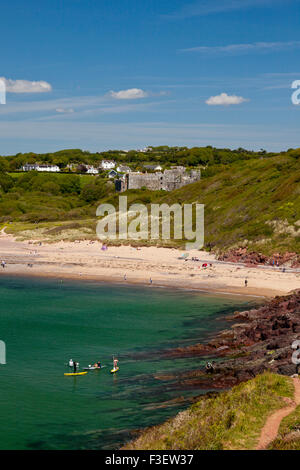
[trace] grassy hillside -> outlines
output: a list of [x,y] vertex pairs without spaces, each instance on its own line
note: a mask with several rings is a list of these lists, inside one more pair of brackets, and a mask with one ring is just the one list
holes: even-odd
[[216,250],[222,250],[238,246],[247,246],[251,250],[261,251],[266,254],[277,252],[291,251],[300,252],[300,161],[298,156],[281,155],[266,159],[252,160],[246,162],[237,162],[217,172],[214,176],[203,177],[201,181],[180,189],[169,194],[162,198],[164,202],[197,202],[205,204],[205,241],[206,247]]
[[[259,158],[243,159],[228,163],[208,166],[202,173],[201,181],[171,192],[142,190],[130,190],[123,194],[128,195],[128,204],[141,203],[148,205],[152,203],[189,203],[196,202],[205,204],[205,250],[222,251],[241,246],[247,246],[249,250],[258,251],[268,255],[278,252],[283,253],[287,251],[300,253],[300,149],[272,156],[259,155]],[[12,177],[3,173],[0,177],[0,223],[10,223],[9,230],[24,237],[41,237],[54,241],[59,238],[95,238],[96,208],[100,203],[109,202],[118,207],[118,195],[114,191],[112,183],[100,177],[69,175],[33,175],[25,174]],[[159,245],[183,246],[183,241],[168,241],[160,240]],[[150,244],[148,240],[142,240],[134,244]],[[50,235],[51,222],[56,237]],[[72,234],[72,224],[75,219],[77,223]],[[80,233],[84,226],[87,230]]]
[[277,409],[287,406],[282,397],[293,398],[294,390],[291,378],[269,373],[265,373],[248,382],[240,384],[228,392],[224,392],[212,398],[203,397],[194,405],[163,424],[146,430],[134,441],[126,445],[123,449],[130,450],[234,450],[255,449],[262,428],[269,414]]

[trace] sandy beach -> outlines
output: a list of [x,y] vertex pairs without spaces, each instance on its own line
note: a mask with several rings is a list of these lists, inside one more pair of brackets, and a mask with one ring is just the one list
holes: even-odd
[[[279,267],[261,266],[251,267],[240,264],[228,263],[217,261],[214,255],[199,251],[190,251],[187,260],[181,259],[183,252],[175,249],[151,247],[136,248],[128,246],[110,247],[104,252],[101,248],[103,243],[86,241],[70,242],[61,242],[53,244],[39,244],[33,241],[20,242],[15,240],[13,236],[9,235],[2,231],[0,237],[0,258],[6,262],[5,269],[1,268],[0,274],[6,274],[30,276],[44,276],[62,278],[87,279],[126,284],[138,284],[160,286],[208,291],[219,293],[269,297],[286,294],[300,287],[300,270],[287,268],[284,273]],[[194,256],[200,261],[192,261]],[[248,282],[247,288],[245,284],[245,278]],[[202,266],[206,263],[207,267]]]

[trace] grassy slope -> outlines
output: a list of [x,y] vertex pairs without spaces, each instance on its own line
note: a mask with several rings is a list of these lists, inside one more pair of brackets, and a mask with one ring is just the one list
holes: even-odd
[[272,442],[268,449],[273,450],[300,450],[300,406],[298,406],[295,411],[288,416],[282,420],[279,430],[278,438]]
[[211,450],[254,449],[258,440],[262,428],[269,414],[275,410],[287,406],[282,397],[293,397],[294,389],[290,378],[270,373],[265,373],[252,380],[237,386],[228,392],[223,392],[213,398],[204,397],[190,408],[163,424],[146,430],[134,441],[126,445],[123,449],[130,450]]
[[[239,161],[228,165],[216,168],[217,173],[212,176],[203,176],[201,181],[168,193],[159,191],[139,190],[127,191],[128,205],[141,202],[148,205],[152,202],[159,203],[189,203],[196,202],[205,204],[205,248],[217,251],[225,250],[239,246],[248,246],[249,250],[260,251],[268,256],[276,252],[283,253],[287,251],[300,252],[300,159],[288,154],[283,154],[272,157]],[[45,194],[30,197],[30,205],[36,207],[36,211],[41,213],[43,208],[49,209],[49,221],[54,213],[55,226],[60,224],[55,215],[56,208],[69,214],[74,214],[74,218],[81,219],[80,225],[85,226],[84,218],[88,219],[86,223],[87,228],[91,228],[91,220],[94,216],[98,204],[108,202],[118,206],[118,194],[110,195],[94,204],[78,206],[78,198],[49,197]],[[9,230],[14,233],[27,230],[26,235],[32,237],[38,224],[13,223]],[[66,233],[62,229],[60,238],[95,238],[95,230],[80,234],[75,231],[72,235],[69,229]],[[162,242],[158,243],[164,245],[181,246],[183,241]],[[29,204],[28,195],[20,198],[20,204]],[[44,237],[43,230],[35,232],[38,237]],[[149,244],[149,241],[139,241],[134,244]],[[69,224],[69,219],[65,218],[63,224]],[[94,228],[97,221],[94,217]]]
[[197,202],[205,204],[205,243],[215,249],[220,250],[233,247],[246,245],[251,249],[268,254],[276,252],[293,251],[300,253],[300,162],[294,159],[284,155],[265,159],[236,163],[216,175],[170,193],[163,198],[164,202]]

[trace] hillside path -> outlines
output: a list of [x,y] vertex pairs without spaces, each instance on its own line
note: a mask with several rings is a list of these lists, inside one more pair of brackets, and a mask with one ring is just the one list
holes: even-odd
[[275,412],[270,416],[268,418],[261,432],[260,438],[257,446],[255,450],[265,450],[268,446],[277,436],[280,424],[283,418],[284,418],[294,411],[296,407],[300,404],[300,378],[292,378],[295,390],[294,399],[289,406],[280,409]]

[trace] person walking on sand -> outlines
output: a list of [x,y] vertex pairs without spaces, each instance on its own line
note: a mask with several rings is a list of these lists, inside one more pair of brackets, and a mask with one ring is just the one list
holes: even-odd
[[2,259],[1,264],[2,268],[4,269],[6,265],[5,261],[3,260]]
[[248,280],[246,279],[245,279],[245,286],[246,288],[248,284]]

